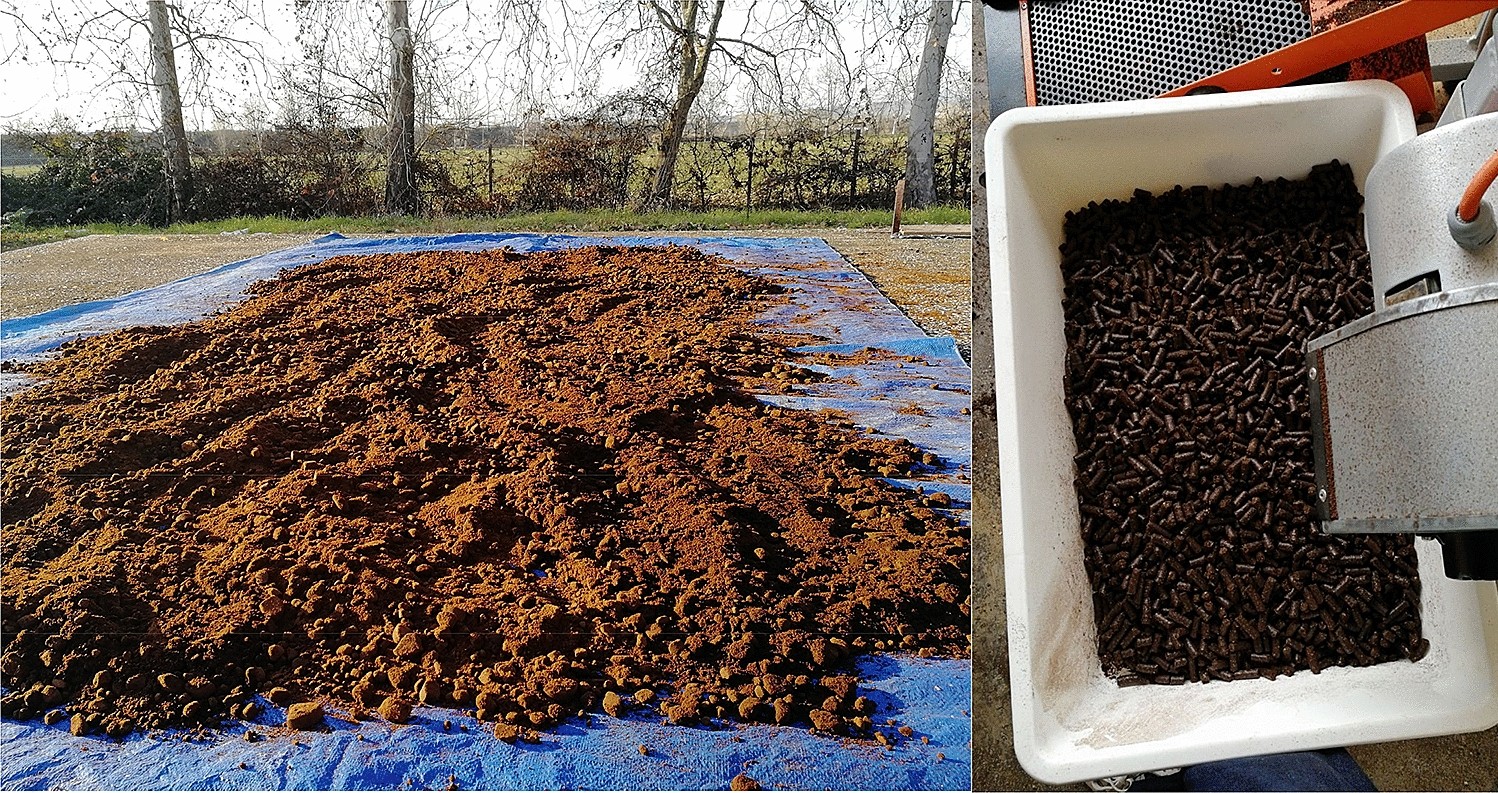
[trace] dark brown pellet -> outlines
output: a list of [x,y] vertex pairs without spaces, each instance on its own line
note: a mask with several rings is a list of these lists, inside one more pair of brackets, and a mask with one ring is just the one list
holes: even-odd
[[1077,492],[1103,666],[1122,686],[1267,678],[1338,665],[1364,665],[1423,656],[1430,644],[1420,636],[1419,584],[1411,539],[1399,536],[1327,537],[1315,523],[1309,404],[1303,343],[1373,309],[1358,193],[1349,168],[1336,162],[1319,166],[1303,181],[1276,180],[1214,190],[1180,187],[1157,196],[1138,190],[1129,201],[1107,200],[1067,215],[1062,249],[1067,346],[1065,387],[1077,441]]

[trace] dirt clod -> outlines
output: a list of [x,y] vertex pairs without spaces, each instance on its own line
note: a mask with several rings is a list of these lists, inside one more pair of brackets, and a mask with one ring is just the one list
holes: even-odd
[[390,722],[400,724],[406,723],[410,720],[413,708],[410,702],[395,696],[389,696],[383,700],[377,711],[381,717]]
[[105,724],[104,730],[106,735],[112,738],[122,738],[130,734],[135,728],[135,724],[134,720],[128,717],[118,717],[108,720]]
[[740,773],[731,779],[729,787],[730,791],[758,791],[763,789],[760,782],[744,773]]
[[842,718],[834,713],[818,709],[810,712],[809,717],[812,724],[815,728],[821,731],[830,733],[836,731],[843,726],[844,722]]
[[[776,704],[749,711],[754,720],[803,721],[833,693],[815,680],[846,671],[850,657],[882,647],[967,654],[968,535],[962,526],[879,479],[881,469],[903,475],[919,464],[921,449],[859,433],[819,415],[765,406],[751,395],[760,384],[810,376],[784,364],[803,337],[771,337],[754,319],[782,296],[778,287],[692,249],[597,248],[530,255],[452,252],[336,258],[252,286],[248,301],[191,325],[123,330],[65,345],[58,356],[27,369],[40,383],[0,403],[3,449],[3,675],[6,716],[35,719],[48,708],[25,694],[58,678],[57,705],[150,728],[213,723],[259,693],[282,707],[300,699],[351,705],[393,699],[478,707],[481,716],[547,730],[577,711],[601,709],[607,679],[617,691],[660,690],[682,720],[743,711],[720,703],[771,680]],[[92,681],[106,669],[126,686]]]
[[513,743],[519,740],[521,731],[519,727],[505,722],[496,722],[494,729],[494,733],[497,739],[510,743]]
[[314,702],[301,702],[290,705],[286,712],[286,725],[294,729],[303,730],[310,730],[324,723],[324,712],[321,704]]
[[664,707],[666,717],[672,724],[692,724],[698,720],[700,713],[700,704],[695,696],[681,693],[672,701],[668,701]]

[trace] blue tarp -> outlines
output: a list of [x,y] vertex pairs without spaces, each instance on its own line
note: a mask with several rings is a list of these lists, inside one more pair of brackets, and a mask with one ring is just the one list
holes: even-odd
[[[890,719],[915,731],[890,750],[869,742],[813,735],[799,727],[729,725],[715,729],[672,726],[645,715],[572,719],[536,744],[507,745],[462,711],[421,708],[410,725],[332,721],[330,733],[271,734],[260,743],[243,740],[245,725],[229,726],[209,741],[188,741],[174,735],[134,735],[123,741],[69,735],[63,724],[0,722],[0,787],[100,789],[466,789],[724,789],[737,773],[746,773],[770,789],[968,789],[971,769],[970,661],[877,654],[856,661],[869,697],[877,702],[876,725]],[[814,336],[822,341],[802,348],[829,379],[763,400],[797,408],[838,410],[857,423],[889,436],[907,438],[941,458],[943,469],[929,478],[893,482],[952,494],[956,517],[965,521],[970,494],[969,371],[950,338],[929,338],[849,263],[819,238],[592,237],[521,234],[464,234],[355,240],[335,235],[120,297],[62,308],[0,325],[0,359],[33,359],[68,339],[129,326],[193,321],[240,299],[247,285],[284,269],[344,254],[505,248],[533,251],[594,245],[692,245],[791,287],[791,300],[760,318],[766,327]],[[836,354],[852,354],[874,349],[867,363],[842,363]],[[258,721],[265,725],[281,724],[283,715],[271,705]]]

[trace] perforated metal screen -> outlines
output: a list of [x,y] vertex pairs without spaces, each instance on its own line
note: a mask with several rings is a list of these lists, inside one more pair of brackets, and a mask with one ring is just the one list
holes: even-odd
[[1033,0],[1027,4],[1037,104],[1046,105],[1132,99],[1150,97],[1180,87],[1304,39],[1311,35],[1311,21],[1300,0]]

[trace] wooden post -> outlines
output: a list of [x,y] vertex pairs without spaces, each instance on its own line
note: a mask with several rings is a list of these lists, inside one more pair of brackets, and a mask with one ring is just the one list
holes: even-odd
[[494,196],[494,181],[493,170],[494,166],[493,157],[493,145],[491,141],[487,147],[487,173],[488,201],[492,204]]
[[956,202],[959,190],[961,171],[959,167],[959,160],[961,152],[960,139],[959,135],[954,133],[952,140],[952,145],[949,153],[950,159],[949,200]]
[[150,48],[154,82],[158,92],[161,114],[166,170],[171,192],[168,217],[169,221],[183,220],[191,198],[191,168],[171,37],[167,5],[165,0],[149,0],[148,4],[151,44]]
[[752,212],[752,191],[753,181],[754,159],[755,136],[751,134],[748,139],[747,148],[747,159],[748,157],[746,184],[746,197],[745,208],[746,214]]
[[901,218],[903,207],[906,184],[906,180],[903,178],[897,181],[895,188],[893,220],[892,234],[899,235],[901,227]]
[[859,158],[862,130],[861,127],[855,129],[855,133],[852,151],[852,170],[850,182],[850,208],[856,207],[857,199],[857,189]]

